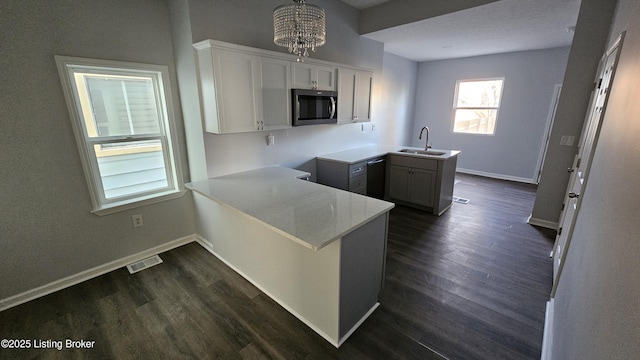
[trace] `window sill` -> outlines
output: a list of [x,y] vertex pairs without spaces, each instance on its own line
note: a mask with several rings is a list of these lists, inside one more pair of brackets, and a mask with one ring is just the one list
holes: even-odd
[[181,190],[173,190],[158,194],[150,195],[148,197],[144,197],[134,201],[113,203],[94,209],[92,213],[99,216],[107,215],[136,208],[145,206],[156,203],[170,200],[180,198],[188,191],[183,189]]

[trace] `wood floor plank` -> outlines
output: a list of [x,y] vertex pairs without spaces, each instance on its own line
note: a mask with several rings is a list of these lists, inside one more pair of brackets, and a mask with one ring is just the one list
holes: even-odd
[[540,359],[545,306],[551,288],[552,264],[549,255],[556,232],[525,224],[535,198],[536,186],[467,175],[458,174],[453,195],[469,199],[468,205],[456,203],[440,217],[403,206],[395,207],[390,214],[385,285],[379,299],[381,305],[338,350],[195,242],[161,254],[163,263],[132,275],[120,269],[0,313],[0,338],[44,339],[82,339],[96,341],[93,349],[56,350],[52,349],[0,350],[0,359],[65,359],[69,358],[88,359],[350,359]]

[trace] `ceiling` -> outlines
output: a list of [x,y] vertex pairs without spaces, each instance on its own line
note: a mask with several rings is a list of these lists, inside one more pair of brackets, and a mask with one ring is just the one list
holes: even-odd
[[386,2],[390,1],[388,0],[341,0],[344,2],[356,8],[361,10],[367,8]]
[[[385,51],[419,62],[509,52],[541,49],[570,46],[574,33],[566,28],[575,26],[581,0],[502,0],[480,6],[362,35],[384,43]],[[389,0],[341,0],[361,10]]]

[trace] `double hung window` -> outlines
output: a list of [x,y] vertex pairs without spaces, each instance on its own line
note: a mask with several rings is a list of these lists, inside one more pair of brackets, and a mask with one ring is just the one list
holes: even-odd
[[461,133],[482,134],[491,135],[495,134],[496,125],[502,92],[504,78],[496,79],[470,80],[462,80],[457,82],[453,113],[452,131],[455,133]]
[[181,192],[181,178],[177,160],[174,137],[174,123],[167,68],[163,66],[55,56],[57,63],[92,199],[94,212],[102,214],[178,196]]

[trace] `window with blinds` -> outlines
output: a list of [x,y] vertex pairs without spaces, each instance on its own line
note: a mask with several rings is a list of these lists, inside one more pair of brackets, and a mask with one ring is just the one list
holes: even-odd
[[167,69],[163,66],[63,57],[56,58],[84,165],[96,212],[117,207],[181,192],[171,129],[174,125],[169,94]]

